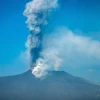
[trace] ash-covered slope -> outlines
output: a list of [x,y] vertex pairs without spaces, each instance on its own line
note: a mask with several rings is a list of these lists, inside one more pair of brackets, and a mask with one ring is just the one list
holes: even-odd
[[70,75],[65,72],[61,71],[56,72],[56,71],[49,72],[49,74],[43,79],[38,79],[34,77],[31,73],[31,71],[26,71],[28,72],[19,75],[6,77],[1,77],[0,80],[0,100],[100,100],[100,85],[94,84],[88,81],[81,78],[75,77]]

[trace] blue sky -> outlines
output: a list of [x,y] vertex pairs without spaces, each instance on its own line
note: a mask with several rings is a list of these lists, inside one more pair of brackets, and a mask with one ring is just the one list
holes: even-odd
[[[16,61],[21,52],[25,50],[25,44],[29,31],[26,24],[25,23],[26,18],[23,16],[23,12],[25,8],[25,4],[31,0],[0,0],[0,76],[10,75],[20,73],[26,70],[27,68],[28,67],[18,61]],[[100,39],[100,1],[98,0],[60,0],[60,6],[57,10],[57,11],[53,13],[52,17],[49,21],[49,25],[48,25],[46,30],[49,32],[52,32],[55,28],[56,27],[64,26],[69,28],[70,30],[75,31],[80,31],[82,35],[91,37],[92,38],[99,41]],[[91,68],[89,68],[80,67],[76,69],[67,68],[68,72],[74,75],[79,76],[92,80],[96,81],[100,81],[99,77],[100,73],[99,75],[100,66],[94,65],[91,66]],[[88,70],[92,68],[92,69],[95,72],[88,71]]]

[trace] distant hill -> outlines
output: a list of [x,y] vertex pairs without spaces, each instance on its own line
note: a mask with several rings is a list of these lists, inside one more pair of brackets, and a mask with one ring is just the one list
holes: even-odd
[[96,84],[81,78],[75,77],[63,71],[54,71],[48,72],[48,75],[43,79],[38,79],[36,78],[32,75],[30,70],[22,74],[14,76],[1,77],[0,80],[0,100],[100,100],[100,85]]

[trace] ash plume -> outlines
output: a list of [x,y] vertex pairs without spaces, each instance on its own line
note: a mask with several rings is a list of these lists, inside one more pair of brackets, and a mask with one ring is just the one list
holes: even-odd
[[[41,77],[41,75],[42,77],[41,72],[43,73],[42,66],[46,66],[48,65],[44,63],[46,62],[43,57],[41,57],[40,53],[42,50],[42,42],[43,32],[44,26],[48,24],[47,18],[48,19],[50,13],[56,8],[57,8],[58,4],[58,0],[33,0],[31,1],[30,2],[26,4],[26,8],[24,12],[24,16],[28,17],[27,18],[26,24],[28,24],[28,27],[30,31],[30,33],[27,40],[26,45],[27,49],[30,59],[30,66],[31,66],[33,70],[33,74],[36,75],[38,76],[36,77]],[[46,71],[47,67],[43,67],[43,69],[45,69]],[[40,72],[39,70],[40,68]]]

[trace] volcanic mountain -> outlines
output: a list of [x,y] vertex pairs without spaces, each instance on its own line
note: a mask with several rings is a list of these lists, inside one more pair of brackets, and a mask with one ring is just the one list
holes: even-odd
[[100,100],[100,85],[78,77],[73,76],[63,71],[50,71],[47,76],[41,79],[35,78],[34,74],[33,76],[30,70],[24,73],[19,75],[11,76],[1,77],[0,80],[0,100]]

